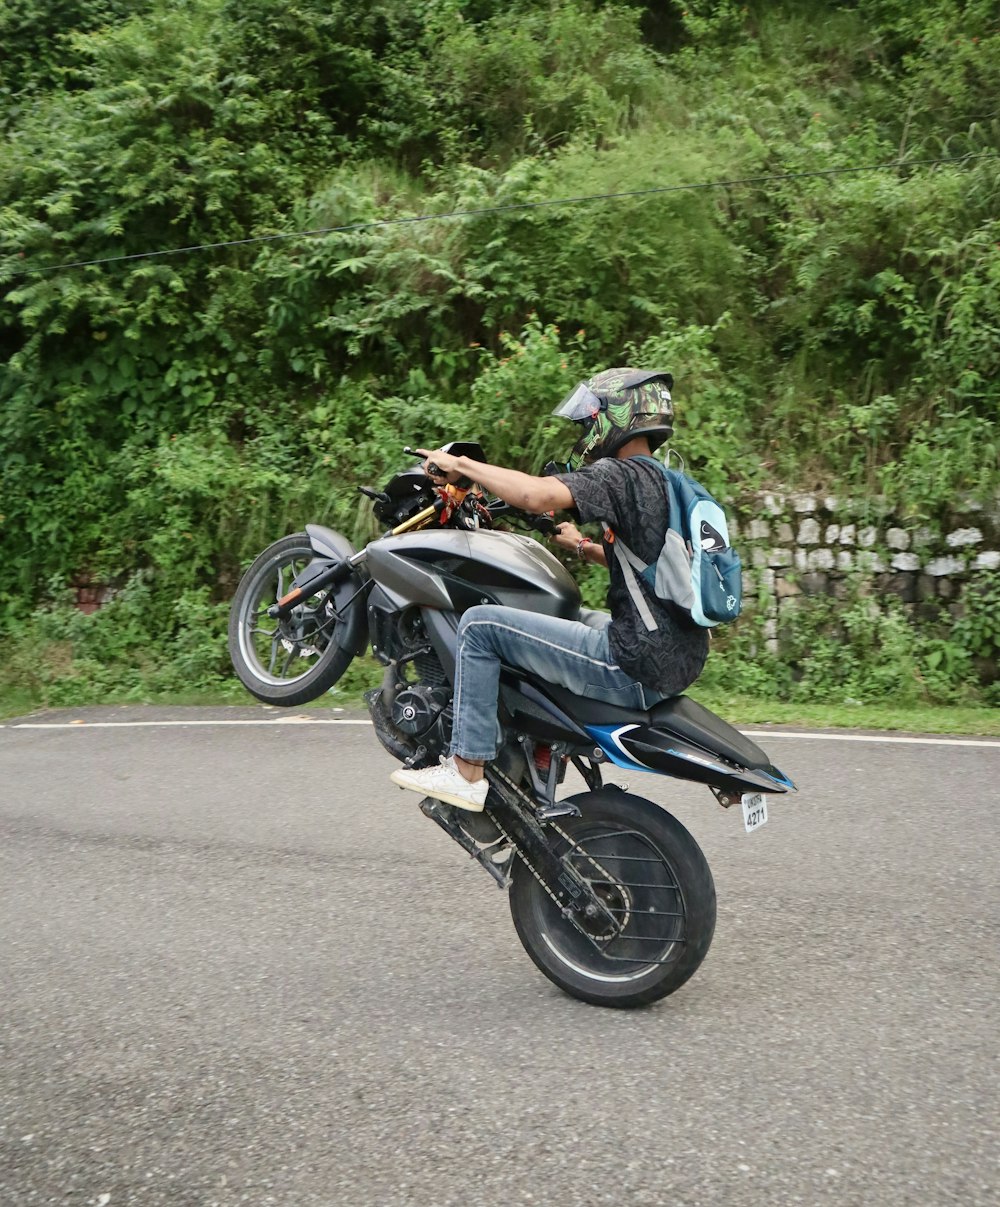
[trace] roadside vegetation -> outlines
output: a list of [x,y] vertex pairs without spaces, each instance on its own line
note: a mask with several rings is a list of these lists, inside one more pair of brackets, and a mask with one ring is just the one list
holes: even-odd
[[[264,0],[9,0],[0,11],[0,284],[0,695],[5,709],[236,691],[224,647],[225,612],[242,568],[268,542],[315,519],[361,537],[368,519],[353,487],[382,482],[405,444],[478,437],[491,457],[534,472],[569,439],[546,418],[563,393],[589,370],[623,362],[662,365],[677,378],[678,443],[695,475],[727,498],[773,484],[882,497],[911,517],[935,517],[958,498],[996,499],[1000,435],[1000,21],[990,0],[601,3],[597,0],[296,0],[278,7]],[[784,625],[780,657],[769,653],[752,613],[720,641],[700,690],[752,713],[754,699],[795,710],[952,707],[981,710],[983,733],[998,697],[1000,580],[981,574],[960,615],[813,600]],[[776,176],[788,178],[577,204],[547,204],[567,197]],[[65,269],[59,265],[232,240],[235,246]],[[74,606],[81,585],[115,594],[90,617]],[[914,166],[875,172],[836,171],[902,160]],[[286,234],[348,225],[356,229],[291,239]],[[598,578],[588,575],[584,591],[598,603]]]

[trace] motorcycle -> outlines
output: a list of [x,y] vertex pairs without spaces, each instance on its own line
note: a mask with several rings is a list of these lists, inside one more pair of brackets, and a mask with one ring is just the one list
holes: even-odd
[[[710,947],[716,920],[716,893],[707,860],[692,835],[674,816],[654,803],[602,779],[606,767],[660,774],[705,784],[724,808],[740,804],[748,832],[767,821],[767,797],[796,789],[751,739],[693,700],[681,695],[639,712],[583,697],[509,667],[501,673],[499,715],[505,739],[497,758],[486,770],[489,790],[484,813],[472,813],[426,797],[419,807],[508,893],[512,919],[521,944],[543,974],[569,994],[590,1004],[638,1007],[675,992],[698,968]],[[368,647],[385,669],[380,686],[365,697],[376,735],[391,756],[411,767],[430,766],[449,748],[457,631],[463,611],[478,604],[499,604],[588,623],[602,622],[582,607],[579,588],[560,560],[529,535],[497,526],[503,521],[551,533],[552,518],[526,515],[484,495],[471,481],[441,487],[416,465],[393,476],[383,490],[361,487],[387,531],[359,552],[339,533],[315,523],[272,544],[248,567],[230,607],[229,649],[237,675],[254,697],[273,705],[298,706],[329,690]],[[475,442],[452,442],[445,450],[481,462],[486,456]],[[579,773],[587,790],[559,797],[569,765]]]

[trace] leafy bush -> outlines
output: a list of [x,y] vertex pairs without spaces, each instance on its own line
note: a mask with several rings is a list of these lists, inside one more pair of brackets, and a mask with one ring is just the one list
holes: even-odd
[[[725,495],[769,479],[886,495],[912,514],[932,515],[960,492],[986,496],[996,489],[1000,411],[1000,171],[994,158],[929,169],[815,176],[864,164],[983,153],[997,146],[1000,30],[988,0],[655,4],[565,0],[296,1],[281,8],[258,0],[8,2],[0,14],[0,175],[6,184],[0,216],[0,622],[32,668],[41,630],[99,680],[118,658],[126,686],[144,661],[198,676],[182,645],[201,650],[174,609],[183,598],[212,634],[240,568],[264,543],[312,518],[363,528],[353,486],[382,480],[404,442],[480,436],[492,456],[532,470],[570,443],[547,420],[563,391],[589,371],[628,360],[661,364],[676,375],[677,446],[710,487]],[[969,665],[949,647],[902,647],[896,618],[880,636],[899,656],[900,691],[962,693]],[[67,583],[89,577],[126,590],[104,619],[78,631],[56,598]],[[836,660],[820,645],[797,668],[796,691],[834,682]],[[227,247],[57,271],[59,265],[205,244]],[[117,616],[125,645],[90,656]],[[766,179],[699,192],[678,186],[749,177]]]
[[731,633],[720,633],[701,684],[711,690],[804,703],[839,705],[889,703],[902,707],[926,704],[969,704],[980,698],[973,658],[976,649],[970,633],[978,633],[985,649],[991,648],[992,628],[983,606],[992,596],[986,592],[965,625],[953,623],[947,611],[933,618],[908,615],[896,597],[880,598],[864,593],[864,584],[859,582],[846,602],[825,596],[784,600],[777,632],[781,655],[768,649],[763,611],[751,611]]

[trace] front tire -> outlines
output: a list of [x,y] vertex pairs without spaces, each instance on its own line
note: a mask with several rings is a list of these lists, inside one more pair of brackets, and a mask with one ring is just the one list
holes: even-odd
[[520,942],[543,974],[570,995],[591,1004],[623,1008],[644,1006],[679,989],[700,966],[712,941],[716,917],[716,895],[710,870],[700,847],[678,820],[651,802],[610,786],[570,798],[582,810],[579,817],[561,818],[553,828],[557,852],[584,876],[621,926],[617,933],[601,922],[586,925],[584,934],[560,909],[522,859],[515,862],[510,897],[512,917]]
[[243,575],[230,608],[228,649],[235,670],[246,689],[258,699],[273,705],[295,707],[319,697],[339,680],[354,657],[354,650],[342,648],[337,641],[337,628],[346,622],[337,619],[332,592],[324,590],[297,605],[290,616],[279,622],[268,617],[266,610],[290,589],[291,581],[315,556],[308,533],[301,532],[282,538],[263,551]]

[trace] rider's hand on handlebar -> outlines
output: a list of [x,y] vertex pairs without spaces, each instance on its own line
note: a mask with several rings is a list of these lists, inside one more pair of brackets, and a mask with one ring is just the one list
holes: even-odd
[[584,539],[583,535],[575,525],[569,522],[563,522],[556,525],[552,538],[559,547],[576,552],[580,543]]
[[424,473],[437,482],[448,482],[454,484],[464,483],[465,479],[456,469],[458,458],[452,454],[441,450],[434,451],[417,448],[416,452],[425,458],[423,466]]

